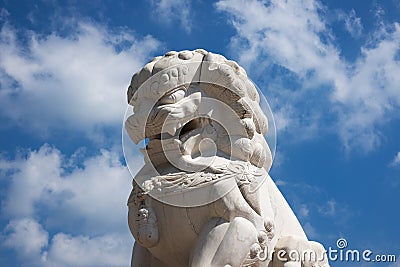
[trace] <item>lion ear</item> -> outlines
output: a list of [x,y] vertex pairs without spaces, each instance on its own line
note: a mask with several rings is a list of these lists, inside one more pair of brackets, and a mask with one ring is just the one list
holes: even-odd
[[131,79],[131,82],[128,88],[127,94],[127,98],[128,104],[132,104],[132,102],[136,100],[137,96],[136,93],[141,85],[152,76],[152,72],[155,64],[160,58],[163,58],[160,56],[154,58],[139,71],[134,74]]

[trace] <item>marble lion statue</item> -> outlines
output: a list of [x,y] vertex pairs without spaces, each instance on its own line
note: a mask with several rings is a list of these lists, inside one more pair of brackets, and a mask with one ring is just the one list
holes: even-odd
[[142,151],[145,164],[134,177],[132,191],[128,201],[128,224],[135,241],[132,254],[131,267],[213,267],[270,266],[274,267],[329,266],[323,246],[317,242],[309,241],[295,215],[268,174],[272,161],[271,151],[264,137],[268,130],[268,120],[260,105],[260,95],[242,67],[220,55],[199,49],[193,51],[169,52],[152,60],[133,76],[127,94],[133,113],[125,120],[125,128],[131,140],[136,144],[141,142],[146,144]]

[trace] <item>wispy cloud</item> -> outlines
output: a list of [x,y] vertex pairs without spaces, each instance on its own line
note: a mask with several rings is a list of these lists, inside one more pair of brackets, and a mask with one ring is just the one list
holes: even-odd
[[281,186],[286,186],[287,184],[288,183],[283,180],[279,179],[275,181],[276,185]]
[[[398,23],[383,24],[361,48],[361,53],[354,62],[350,62],[341,56],[341,48],[335,42],[335,37],[328,23],[321,14],[327,12],[321,3],[313,0],[305,1],[260,1],[220,0],[215,7],[228,15],[237,33],[231,40],[231,47],[239,61],[243,64],[268,87],[269,100],[282,123],[277,122],[278,128],[299,138],[299,128],[310,138],[315,137],[319,131],[327,130],[335,132],[341,138],[343,147],[349,150],[356,148],[366,151],[371,151],[379,145],[381,140],[380,126],[399,114],[395,111],[400,107],[400,94],[398,90],[400,66],[398,55],[400,38],[400,27]],[[345,26],[354,33],[360,30],[361,24],[355,13],[350,12],[344,20]]]
[[324,215],[328,216],[333,217],[336,215],[337,211],[337,204],[335,200],[330,200],[326,202],[326,205],[319,208],[319,212]]
[[302,204],[299,211],[299,215],[301,218],[305,218],[308,217],[309,213],[309,208],[306,206],[308,205]]
[[316,230],[311,224],[310,222],[306,222],[303,226],[303,228],[307,236],[310,240],[317,240],[319,237],[319,235]]
[[5,8],[1,8],[0,11],[0,21],[5,20],[6,20],[9,15],[9,13]]
[[333,198],[326,201],[322,201],[314,206],[318,213],[323,216],[330,219],[334,218],[334,223],[338,225],[345,225],[349,222],[353,215],[358,213],[360,211],[354,208],[350,208],[348,204],[339,200],[338,202],[337,200]]
[[131,75],[139,69],[148,58],[150,53],[159,45],[158,41],[152,37],[137,38],[127,29],[121,29],[114,31],[108,29],[104,26],[87,22],[74,22],[71,29],[67,35],[54,32],[48,35],[44,35],[29,31],[18,30],[27,40],[26,44],[17,37],[17,30],[5,22],[0,32],[0,116],[11,124],[15,124],[29,132],[44,135],[55,129],[82,131],[88,135],[98,134],[98,128],[104,126],[115,126],[121,123],[124,111],[127,106],[125,100],[126,89],[129,84]]
[[400,150],[395,156],[391,163],[391,166],[400,166]]
[[9,184],[2,208],[2,214],[11,220],[2,233],[3,239],[3,245],[15,249],[19,254],[21,261],[33,262],[35,266],[127,266],[129,261],[132,242],[125,218],[127,210],[126,201],[130,191],[131,176],[125,166],[120,163],[118,155],[108,150],[103,150],[97,155],[84,158],[81,164],[70,167],[72,158],[68,158],[55,148],[45,144],[38,150],[19,155],[13,160],[2,159],[3,179],[9,179]]
[[354,9],[351,10],[351,11],[347,13],[343,11],[338,11],[337,16],[338,19],[343,21],[346,31],[354,38],[358,38],[362,35],[363,29],[363,27],[360,16],[358,18]]
[[192,28],[192,22],[191,17],[192,13],[190,1],[186,0],[150,0],[151,5],[154,9],[154,12],[158,21],[163,24],[170,24],[174,21],[178,21],[183,29],[188,33],[190,33]]

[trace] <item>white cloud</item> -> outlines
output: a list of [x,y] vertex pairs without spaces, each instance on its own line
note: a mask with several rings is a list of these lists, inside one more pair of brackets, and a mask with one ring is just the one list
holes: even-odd
[[[275,0],[265,2],[257,1],[221,0],[216,5],[217,9],[228,14],[237,33],[231,40],[231,46],[239,60],[254,75],[268,77],[273,81],[263,81],[268,85],[269,100],[282,123],[277,122],[278,129],[295,134],[297,139],[299,126],[306,135],[313,138],[324,127],[337,133],[346,149],[359,148],[367,152],[379,145],[381,138],[379,127],[394,117],[399,117],[396,111],[400,106],[400,94],[398,90],[400,67],[399,57],[400,27],[397,23],[381,26],[361,49],[362,53],[354,62],[349,62],[341,56],[340,50],[328,22],[320,15],[327,12],[320,3],[314,0],[302,1],[289,0],[284,2]],[[349,30],[355,31],[362,24],[354,14],[350,13],[347,18]],[[292,88],[286,88],[279,75],[296,80]],[[284,70],[272,76],[267,72],[276,67]],[[323,121],[329,116],[329,124]]]
[[303,228],[306,234],[309,239],[313,240],[317,239],[319,235],[318,234],[316,230],[311,224],[311,223],[308,222],[303,225]]
[[171,24],[175,20],[179,21],[182,27],[186,32],[190,33],[192,27],[191,14],[191,10],[190,1],[186,0],[150,0],[151,3],[158,20],[164,24]]
[[19,255],[26,259],[36,261],[41,259],[36,257],[41,254],[42,249],[46,248],[48,244],[48,234],[37,221],[29,218],[26,218],[18,220],[13,220],[6,226],[5,232],[7,235],[3,243],[6,246],[15,249]]
[[337,211],[337,204],[335,200],[330,200],[326,202],[325,206],[319,208],[319,212],[324,215],[327,216],[334,217],[336,215]]
[[127,29],[112,31],[101,25],[85,22],[72,22],[67,19],[65,23],[72,31],[67,35],[56,32],[46,35],[28,31],[22,32],[27,41],[25,45],[17,36],[17,31],[6,22],[0,30],[0,116],[9,119],[27,131],[33,133],[48,134],[54,129],[70,129],[84,131],[90,135],[103,126],[120,125],[126,106],[126,91],[133,73],[141,67],[149,55],[160,43],[150,35],[140,39],[136,37]]
[[309,208],[306,206],[308,205],[302,204],[299,211],[299,215],[301,218],[305,218],[308,217],[309,213]]
[[95,237],[83,236],[73,236],[62,233],[56,233],[50,241],[49,234],[40,223],[30,218],[25,218],[11,221],[6,228],[4,232],[6,235],[2,245],[15,249],[21,261],[32,266],[125,266],[129,265],[131,249],[132,245],[129,236],[124,236],[113,234],[109,234]]
[[[33,266],[129,266],[133,239],[128,229],[126,202],[131,189],[131,177],[126,167],[120,163],[120,154],[105,148],[95,155],[86,156],[84,149],[80,149],[70,157],[65,156],[57,149],[48,145],[44,145],[37,150],[21,152],[12,161],[0,153],[0,176],[7,188],[3,188],[1,211],[3,217],[10,221],[1,234],[1,245],[15,249],[19,258],[18,263]],[[130,30],[123,28],[112,30],[98,24],[66,19],[62,33],[57,31],[47,34],[14,29],[7,21],[7,15],[1,10],[1,20],[5,21],[0,31],[0,115],[2,122],[18,126],[33,134],[39,134],[45,137],[57,130],[87,135],[92,138],[102,137],[101,127],[120,127],[126,106],[126,91],[133,73],[143,66],[150,53],[158,47],[159,42],[151,36],[137,38]]]
[[[318,2],[312,1],[272,1],[265,6],[263,2],[257,1],[226,0],[217,2],[217,8],[222,11],[228,12],[232,17],[232,22],[238,33],[232,40],[232,43],[240,46],[231,45],[239,48],[238,54],[240,58],[240,62],[248,66],[253,63],[258,62],[258,57],[266,53],[271,55],[270,60],[278,62],[283,66],[297,73],[306,74],[307,69],[314,68],[321,63],[319,57],[324,56],[326,61],[331,61],[335,62],[336,58],[329,58],[330,52],[333,48],[328,46],[321,41],[318,34],[326,30],[324,22],[319,17],[317,12],[319,8]],[[329,75],[328,70],[325,75]]]
[[400,166],[400,150],[395,156],[391,163],[392,166]]
[[391,32],[385,32],[378,33],[385,37],[371,47],[364,47],[362,50],[362,56],[357,61],[353,67],[352,73],[345,85],[336,87],[335,93],[331,96],[337,104],[342,105],[337,107],[340,120],[340,135],[345,141],[352,142],[371,150],[380,142],[380,134],[379,127],[394,117],[398,116],[396,109],[400,107],[400,93],[398,86],[400,79],[398,75],[400,71],[400,63],[396,56],[399,50],[398,44],[400,41],[400,26],[396,23]]
[[51,246],[44,255],[42,264],[45,266],[129,266],[132,246],[128,238],[114,235],[106,235],[92,238],[85,236],[72,237],[63,233],[58,233],[52,238]]
[[287,185],[287,182],[283,180],[279,179],[277,180],[275,181],[277,182],[275,182],[277,186],[283,186]]
[[[83,161],[79,155],[82,151],[75,154],[70,158],[66,158],[60,151],[48,145],[43,145],[38,151],[30,151],[25,155],[18,155],[15,160],[0,159],[0,164],[2,168],[4,179],[10,179],[9,185],[2,209],[2,213],[12,220],[3,231],[4,240],[3,245],[16,249],[23,260],[28,260],[40,266],[128,266],[132,245],[132,240],[127,223],[127,209],[126,202],[131,189],[131,177],[126,167],[120,163],[118,154],[107,150],[101,150],[101,154],[85,158]],[[30,218],[40,218],[41,224],[37,221]],[[80,161],[79,166],[75,161]]]
[[0,11],[0,21],[5,20],[6,20],[9,15],[9,13],[5,8],[1,8]]
[[334,199],[329,199],[331,200],[322,200],[316,203],[314,203],[313,207],[315,207],[311,210],[317,210],[319,214],[327,218],[334,218],[334,224],[339,225],[343,225],[341,226],[348,224],[350,220],[351,222],[352,217],[360,212],[359,210],[352,208],[349,207],[345,202],[341,202]]
[[339,20],[343,20],[345,28],[348,32],[353,38],[358,38],[362,35],[363,27],[361,20],[361,18],[356,16],[356,12],[353,8],[349,13],[346,13],[342,11],[339,11],[337,15]]
[[75,167],[70,171],[68,167],[68,160],[56,149],[44,144],[38,151],[30,151],[26,158],[20,157],[14,161],[2,160],[2,167],[8,166],[10,173],[10,183],[3,207],[3,212],[12,218],[30,217],[39,214],[44,220],[48,228],[60,226],[71,231],[75,231],[74,227],[78,222],[80,225],[79,230],[88,233],[100,234],[110,231],[126,232],[127,227],[126,220],[127,209],[126,204],[131,188],[131,177],[126,167],[120,164],[118,154],[103,149],[100,154],[83,160],[80,167]]

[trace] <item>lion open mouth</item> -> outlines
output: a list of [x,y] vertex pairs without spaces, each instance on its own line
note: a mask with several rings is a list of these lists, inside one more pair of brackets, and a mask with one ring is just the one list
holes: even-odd
[[200,117],[201,118],[197,118],[193,119],[184,125],[181,129],[177,131],[179,134],[179,139],[183,142],[185,142],[190,138],[199,134],[209,125],[210,125],[210,122],[208,118]]

